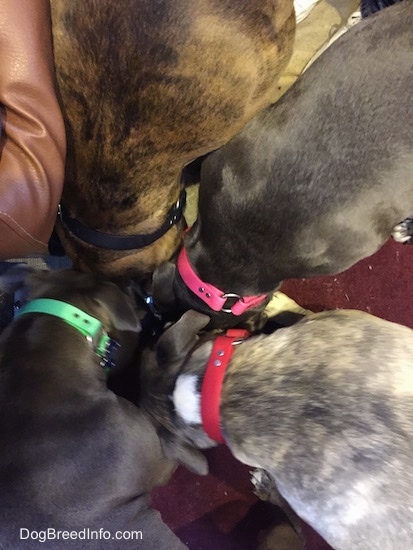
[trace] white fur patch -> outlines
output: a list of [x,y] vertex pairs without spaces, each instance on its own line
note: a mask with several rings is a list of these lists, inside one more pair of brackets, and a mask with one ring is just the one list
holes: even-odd
[[185,374],[178,377],[172,397],[175,409],[178,415],[182,417],[188,424],[201,424],[200,399],[200,394],[197,390],[197,376],[195,375]]
[[373,485],[368,482],[360,482],[357,483],[353,489],[349,491],[349,496],[346,501],[342,511],[342,520],[344,524],[350,526],[357,523],[362,520],[362,518],[369,514],[371,507],[371,503],[375,502],[374,495],[374,483]]

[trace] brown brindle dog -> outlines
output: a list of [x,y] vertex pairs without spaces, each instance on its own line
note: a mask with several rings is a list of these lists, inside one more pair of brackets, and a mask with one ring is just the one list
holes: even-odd
[[[68,145],[67,172],[62,201],[64,218],[58,222],[58,233],[68,254],[77,268],[99,272],[108,276],[145,278],[162,262],[168,260],[179,246],[183,227],[182,219],[175,223],[181,209],[176,204],[181,192],[181,174],[184,167],[194,159],[226,143],[259,111],[271,103],[278,77],[291,57],[295,28],[293,0],[122,0],[51,0],[55,57],[58,86],[67,127]],[[140,235],[139,245],[126,243],[126,250],[113,250],[111,241],[94,232],[91,239],[103,240],[105,248],[85,243],[83,229],[75,236],[80,224],[85,224],[89,229],[111,235],[124,236]]]

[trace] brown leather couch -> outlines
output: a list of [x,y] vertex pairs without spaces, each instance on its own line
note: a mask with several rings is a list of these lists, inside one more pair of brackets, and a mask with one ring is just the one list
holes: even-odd
[[0,139],[0,260],[30,255],[47,253],[47,244],[54,225],[63,184],[66,142],[63,119],[55,93],[54,70],[49,0],[0,0],[0,102],[2,135]]

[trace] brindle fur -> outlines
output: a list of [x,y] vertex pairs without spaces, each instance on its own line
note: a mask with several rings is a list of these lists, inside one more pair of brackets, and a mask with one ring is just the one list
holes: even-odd
[[[249,465],[268,471],[282,496],[299,516],[314,528],[337,550],[358,550],[411,548],[413,544],[413,525],[410,518],[413,505],[413,370],[410,363],[413,353],[413,330],[358,311],[339,310],[309,315],[291,327],[283,328],[270,335],[256,335],[236,347],[225,374],[220,407],[221,425],[228,446],[236,458]],[[174,393],[178,382],[192,374],[195,379],[195,393],[198,397],[211,347],[211,335],[201,336],[195,334],[209,321],[205,315],[189,311],[159,339],[156,354],[148,351],[142,374],[143,399],[146,411],[158,427],[168,451],[189,467],[203,474],[207,466],[195,449],[215,445],[201,427],[199,411],[186,421]],[[187,404],[192,394],[189,390],[181,399]]]
[[[95,229],[109,233],[125,235],[152,232],[162,225],[168,211],[179,195],[181,171],[193,159],[226,143],[259,111],[271,103],[278,77],[291,56],[295,26],[293,0],[122,0],[51,0],[55,57],[58,86],[68,134],[68,159],[63,201],[71,214]],[[151,273],[158,264],[170,258],[179,246],[183,227],[181,222],[154,244],[143,249],[124,252],[107,251],[89,246],[59,228],[59,234],[69,255],[81,269],[98,271],[110,276],[132,276],[141,278]]]

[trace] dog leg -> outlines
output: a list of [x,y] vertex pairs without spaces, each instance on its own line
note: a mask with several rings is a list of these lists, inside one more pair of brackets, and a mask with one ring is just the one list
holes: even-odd
[[[277,506],[285,513],[291,525],[285,524],[275,525],[267,534],[266,541],[268,542],[263,541],[263,546],[259,546],[260,550],[264,550],[267,548],[276,548],[281,550],[284,548],[281,543],[285,539],[288,550],[304,549],[305,545],[305,538],[301,528],[301,523],[299,518],[287,502],[278,491],[275,481],[269,472],[263,469],[258,468],[251,471],[251,481],[254,486],[254,492],[262,501],[268,501]],[[280,542],[275,546],[267,546],[272,541],[276,541],[277,533],[280,538]]]
[[392,236],[395,241],[407,244],[413,244],[413,216],[407,218],[394,227],[392,232]]

